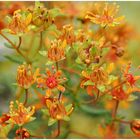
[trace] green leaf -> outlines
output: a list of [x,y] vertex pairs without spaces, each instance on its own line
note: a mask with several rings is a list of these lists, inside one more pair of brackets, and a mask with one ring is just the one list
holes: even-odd
[[102,115],[109,114],[109,111],[108,111],[104,109],[100,109],[94,108],[86,105],[83,105],[79,106],[80,110],[90,115],[94,116],[98,116]]
[[57,120],[52,118],[49,118],[48,125],[49,126],[50,126],[57,122]]
[[104,85],[98,85],[97,88],[102,92],[104,92],[106,89]]
[[96,85],[90,80],[86,81],[84,84],[85,86],[90,85]]
[[4,43],[4,46],[8,48],[13,49],[13,47],[8,43]]
[[91,54],[94,55],[97,53],[97,48],[96,47],[92,47],[90,50]]
[[39,51],[39,54],[43,56],[47,56],[47,51]]
[[133,101],[139,98],[138,97],[138,96],[132,94],[130,95],[129,96],[127,100],[128,101]]
[[37,117],[32,117],[31,116],[30,121],[34,121],[36,118]]
[[117,77],[113,75],[109,75],[108,84],[112,83],[113,81],[117,80],[118,77]]
[[75,61],[76,63],[81,64],[83,63],[79,57],[77,57]]
[[70,117],[69,116],[65,116],[64,115],[63,120],[68,121],[70,121]]
[[18,86],[18,84],[16,83],[12,83],[12,86]]
[[66,111],[67,112],[71,110],[69,109],[71,109],[73,105],[71,104],[70,104],[65,107]]
[[15,63],[22,64],[23,64],[23,59],[22,61],[19,57],[15,56],[11,55],[13,56],[5,55],[4,57],[11,61]]
[[48,109],[42,109],[41,111],[44,113],[42,114],[49,115],[49,113]]
[[56,62],[51,61],[47,61],[45,65],[49,66],[54,64]]

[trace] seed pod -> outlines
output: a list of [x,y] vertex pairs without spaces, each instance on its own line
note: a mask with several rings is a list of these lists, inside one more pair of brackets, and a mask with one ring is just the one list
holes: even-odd
[[116,49],[116,55],[119,57],[123,56],[124,52],[124,49],[120,47]]
[[131,129],[135,135],[136,134],[138,136],[140,136],[140,119],[136,119],[132,121],[130,125]]

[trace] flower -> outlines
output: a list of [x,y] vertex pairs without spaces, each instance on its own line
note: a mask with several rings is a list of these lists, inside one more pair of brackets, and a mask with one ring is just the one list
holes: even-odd
[[2,114],[2,116],[0,118],[0,124],[3,126],[7,125],[7,122],[10,118],[11,117],[7,114]]
[[29,26],[31,23],[32,18],[32,14],[30,12],[26,11],[16,10],[14,13],[12,18],[8,26],[9,32],[13,34],[18,34],[20,35],[29,31]]
[[70,107],[66,108],[63,103],[62,101],[61,101],[57,98],[47,98],[46,100],[46,104],[49,111],[50,117],[57,120],[61,120],[66,119],[66,116],[70,115],[72,113],[73,109],[74,109],[72,105]]
[[100,90],[100,92],[104,92],[109,84],[110,84],[115,80],[118,78],[112,75],[109,74],[113,71],[114,67],[114,63],[110,63],[108,66],[104,67],[105,66],[100,67],[96,66],[94,67],[90,70],[84,71],[86,70],[82,71],[82,76],[84,77],[82,81],[81,82],[81,88],[82,88],[86,87],[87,93],[91,96],[93,96],[94,91],[96,93],[98,93]]
[[18,101],[14,102],[16,103],[15,105],[13,101],[11,101],[10,104],[10,110],[8,115],[10,116],[9,122],[13,124],[17,124],[17,125],[21,126],[33,120],[34,118],[32,116],[35,112],[35,108],[34,106],[26,108],[23,104],[24,103],[19,103]]
[[60,40],[55,40],[51,42],[51,45],[48,49],[48,58],[52,61],[56,61],[54,62],[61,61],[59,60],[65,59],[65,48],[67,44],[65,39],[63,42],[59,39]]
[[92,64],[93,63],[99,63],[100,61],[101,56],[102,54],[102,50],[104,46],[105,48],[105,39],[106,38],[102,37],[98,40],[94,40],[94,42],[90,37],[89,41],[87,38],[86,41],[84,35],[83,38],[84,36],[83,40],[84,38],[84,43],[79,43],[77,47],[75,47],[76,53],[77,51],[78,56],[77,60],[88,65]]
[[[30,133],[26,130],[28,129],[23,128],[21,129],[16,130],[16,139],[19,139],[20,137],[21,136],[23,138],[21,139],[26,139],[30,138]],[[23,135],[21,135],[21,134],[22,134]]]
[[117,138],[117,136],[115,132],[116,130],[116,128],[111,125],[107,124],[109,125],[102,126],[101,124],[99,124],[98,129],[100,136],[106,139],[113,139]]
[[73,27],[72,25],[68,24],[69,25],[65,25],[63,26],[62,35],[60,37],[61,40],[65,40],[66,39],[67,44],[72,45],[73,42],[75,42],[75,37]]
[[140,76],[135,76],[131,73],[129,71],[131,67],[131,63],[128,63],[125,69],[121,71],[123,71],[123,74],[127,82],[130,86],[135,86],[136,81],[140,79]]
[[140,136],[140,120],[138,119],[136,119],[132,121],[130,125],[131,129],[135,135],[136,134],[138,136]]
[[97,4],[94,6],[98,8],[95,13],[90,12],[89,11],[85,17],[85,19],[89,19],[92,22],[96,24],[100,24],[102,27],[109,26],[114,26],[120,24],[124,17],[125,16],[117,17],[115,16],[117,15],[119,8],[119,6],[114,3],[115,4],[103,3],[99,3],[101,4]]
[[111,93],[112,93],[113,98],[117,100],[125,100],[129,97],[128,96],[125,91],[124,91],[122,86],[121,86],[118,88],[113,89]]
[[38,68],[34,74],[32,71],[31,65],[20,65],[17,70],[17,82],[19,86],[24,88],[27,89],[34,83],[39,72],[38,70],[39,70]]
[[81,86],[82,88],[86,86],[87,92],[90,96],[93,96],[93,92],[97,92],[98,90],[97,86],[100,85],[101,85],[107,82],[108,76],[106,72],[104,71],[102,67],[98,68],[98,67],[94,69],[92,69],[94,70],[89,72],[87,71],[82,71],[82,76],[84,76],[84,78],[81,83]]
[[47,96],[50,96],[51,95],[51,91],[54,89],[58,89],[59,91],[64,92],[65,90],[65,88],[61,85],[60,84],[64,82],[66,79],[67,78],[61,78],[62,72],[59,70],[55,71],[54,68],[55,67],[52,67],[52,71],[48,69],[46,69],[46,73],[45,75],[41,74],[40,75],[37,79],[37,87],[40,88],[47,88],[46,93]]

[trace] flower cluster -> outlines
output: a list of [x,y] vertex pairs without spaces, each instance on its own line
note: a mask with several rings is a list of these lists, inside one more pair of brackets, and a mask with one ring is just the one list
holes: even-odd
[[[99,119],[104,116],[100,121],[101,123],[97,129],[99,129],[99,135],[104,138],[119,138],[119,125],[116,125],[117,122],[130,124],[129,125],[132,131],[136,136],[140,136],[140,122],[138,118],[130,121],[120,119],[126,117],[117,114],[118,108],[121,109],[123,103],[129,104],[138,98],[135,93],[140,91],[138,84],[140,77],[139,75],[135,76],[134,66],[128,63],[127,47],[129,40],[130,40],[136,37],[134,30],[128,23],[124,22],[124,16],[118,16],[119,6],[114,3],[96,2],[91,5],[87,4],[83,5],[80,3],[78,7],[73,3],[63,3],[55,5],[55,2],[50,2],[45,5],[44,3],[36,2],[34,6],[27,7],[24,2],[19,5],[13,4],[2,13],[0,11],[0,17],[5,17],[4,20],[0,20],[0,34],[6,41],[5,46],[12,49],[15,49],[16,53],[6,58],[13,62],[20,64],[17,68],[16,78],[15,79],[17,88],[15,97],[17,101],[11,101],[10,104],[8,113],[3,113],[0,118],[0,138],[7,138],[9,133],[16,125],[15,138],[25,139],[33,137],[42,138],[58,138],[63,130],[69,129],[66,133],[72,133],[69,120],[72,112],[79,115],[79,112],[88,114],[92,116],[100,116]],[[28,123],[36,119],[36,123],[41,122],[38,127],[44,136],[40,136],[41,134],[34,136],[39,131],[37,129],[30,132],[28,129]],[[2,10],[6,9],[6,5],[2,4]],[[51,134],[46,137],[46,132],[42,131],[47,128],[47,134]],[[68,125],[61,123],[65,120]],[[17,36],[19,40],[17,44]],[[108,109],[112,109],[110,113]],[[54,127],[49,126],[54,125]]]

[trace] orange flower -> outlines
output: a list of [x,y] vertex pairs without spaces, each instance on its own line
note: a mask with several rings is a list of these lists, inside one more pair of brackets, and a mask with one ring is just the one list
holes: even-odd
[[35,82],[36,78],[36,76],[37,76],[39,71],[37,70],[39,70],[38,68],[34,74],[33,73],[31,67],[31,65],[25,66],[27,65],[22,65],[18,67],[17,72],[17,82],[19,86],[24,88],[27,89]]
[[19,103],[17,100],[15,105],[13,101],[11,101],[10,104],[10,108],[9,115],[10,117],[9,122],[13,124],[18,124],[16,125],[22,126],[22,125],[31,121],[35,119],[31,116],[35,113],[35,108],[34,106],[26,108],[24,107],[23,103]]
[[89,12],[87,14],[85,18],[90,20],[92,22],[96,24],[100,24],[102,27],[109,26],[114,26],[120,24],[124,17],[125,16],[117,17],[116,19],[117,12],[118,14],[119,6],[114,3],[115,4],[103,3],[98,3],[100,4],[96,4],[95,7],[96,8],[97,6],[97,9],[95,13]]
[[4,126],[8,123],[5,122],[8,121],[10,118],[11,117],[7,114],[3,114],[0,118],[0,123],[3,127]]
[[50,117],[57,120],[62,120],[66,118],[66,116],[70,115],[71,114],[73,110],[73,106],[72,106],[67,110],[64,105],[62,101],[61,101],[57,98],[47,98],[46,100],[46,104],[49,111]]
[[121,85],[119,88],[113,89],[111,93],[112,93],[113,98],[117,100],[124,100],[128,98],[128,96],[124,90],[123,89]]
[[131,129],[135,135],[136,134],[138,136],[140,136],[140,120],[138,119],[136,119],[132,121],[130,125]]
[[[16,139],[19,139],[20,137],[20,136],[23,138],[21,139],[26,139],[30,138],[30,133],[26,130],[28,129],[23,128],[21,129],[16,130]],[[22,134],[22,136],[21,135]]]
[[65,40],[66,38],[67,44],[70,44],[71,46],[74,41],[75,43],[75,38],[74,31],[72,25],[68,24],[69,25],[65,25],[63,26],[62,35],[60,37],[61,40]]
[[[32,18],[32,14],[30,12],[26,11],[23,11],[25,12],[23,15],[23,13],[24,12],[20,10],[16,10],[14,13],[10,23],[9,23],[8,27],[10,31],[10,33],[15,34],[19,34],[19,35],[21,34],[29,31],[29,26],[31,22]],[[26,14],[26,16],[24,15],[25,14]]]
[[129,71],[131,67],[131,63],[128,63],[128,64],[125,70],[121,70],[123,71],[123,74],[127,82],[130,86],[135,86],[136,81],[140,79],[140,76],[135,76],[131,73]]
[[46,69],[46,75],[41,74],[40,77],[37,78],[37,87],[40,88],[47,88],[46,95],[49,96],[51,95],[51,91],[54,89],[58,89],[59,91],[64,92],[65,90],[65,88],[61,85],[60,84],[66,80],[65,78],[61,78],[62,72],[60,70],[56,71],[54,71],[54,67],[52,67],[52,71],[48,69]]
[[106,139],[112,139],[117,138],[117,135],[115,134],[116,128],[112,127],[111,125],[107,125],[104,127],[100,125],[99,124],[98,129],[100,136]]
[[84,76],[84,78],[81,83],[81,86],[82,88],[86,86],[87,93],[91,96],[93,96],[94,91],[96,94],[98,90],[97,86],[100,85],[107,83],[108,78],[108,74],[102,69],[102,67],[99,68],[96,68],[91,72],[82,71],[82,76]]
[[65,39],[63,42],[60,40],[55,40],[51,42],[51,45],[48,49],[48,57],[51,61],[55,61],[55,62],[59,61],[63,59],[65,59],[65,48],[67,44]]

